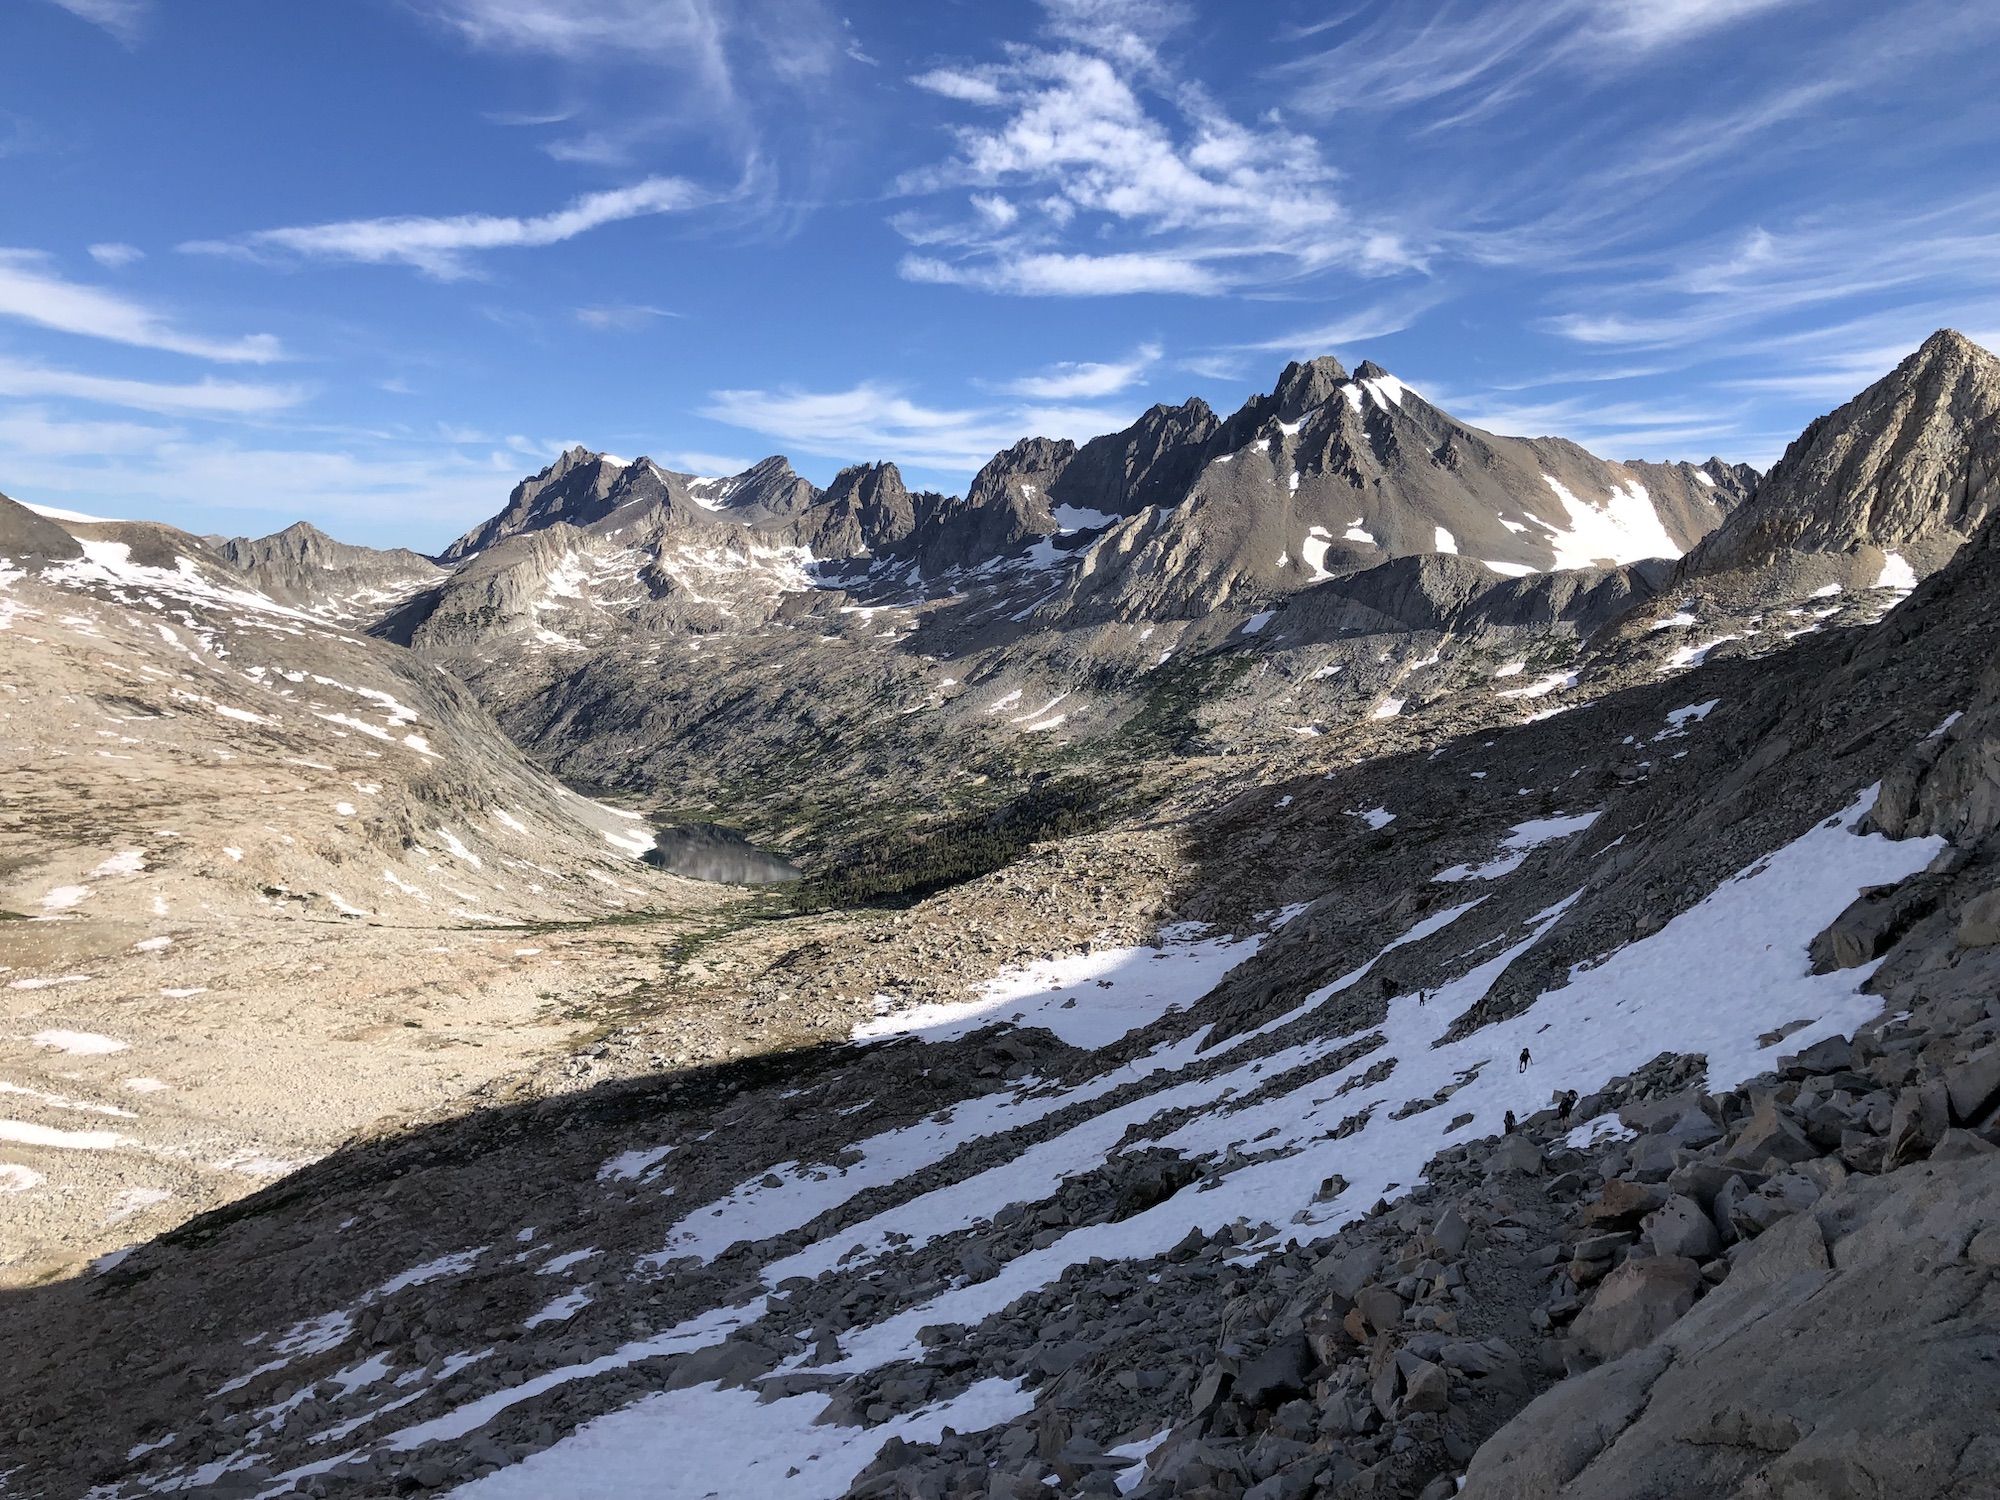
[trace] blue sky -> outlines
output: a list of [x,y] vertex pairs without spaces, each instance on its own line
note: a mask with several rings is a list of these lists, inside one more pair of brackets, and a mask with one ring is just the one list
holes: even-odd
[[0,490],[33,501],[235,534],[307,518],[349,539],[433,548],[498,507],[512,483],[571,442],[714,473],[781,451],[822,483],[844,462],[894,458],[913,484],[957,491],[990,452],[1030,432],[1082,438],[1192,394],[1228,411],[1298,355],[1375,358],[1456,414],[1502,431],[1569,435],[1611,458],[1733,457],[1766,465],[1795,434],[1944,324],[2000,345],[2000,5],[1971,0],[1352,0],[1213,3],[733,0],[10,0],[0,12]]

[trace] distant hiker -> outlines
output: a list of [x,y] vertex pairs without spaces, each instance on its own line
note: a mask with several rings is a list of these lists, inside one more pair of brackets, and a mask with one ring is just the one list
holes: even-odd
[[1525,1072],[1531,1063],[1531,1055],[1529,1049],[1524,1047],[1519,1054],[1517,1072]]
[[1558,1098],[1557,1104],[1558,1120],[1568,1120],[1578,1099],[1578,1093],[1574,1090],[1565,1090]]
[[1513,1111],[1509,1110],[1505,1112],[1503,1125],[1505,1134],[1511,1134],[1517,1129],[1517,1120]]
[[1420,1007],[1426,1005],[1429,997],[1429,993],[1428,989],[1420,989],[1419,996],[1419,1001]]

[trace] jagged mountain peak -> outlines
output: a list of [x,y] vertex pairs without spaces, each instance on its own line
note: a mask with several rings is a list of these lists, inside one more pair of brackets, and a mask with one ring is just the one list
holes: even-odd
[[1916,352],[1915,358],[1932,359],[1942,357],[1959,357],[1993,362],[1999,357],[1958,330],[1951,328],[1940,328],[1927,337]]
[[1320,356],[1307,361],[1288,362],[1273,390],[1272,397],[1286,416],[1323,404],[1340,385],[1348,379],[1348,372],[1339,360],[1331,356]]
[[453,564],[508,537],[561,521],[586,526],[616,507],[607,501],[613,489],[625,475],[635,479],[659,473],[648,463],[628,465],[577,445],[564,450],[553,462],[515,486],[501,512],[449,545],[440,555],[440,560]]
[[872,461],[845,466],[837,474],[825,493],[830,497],[876,489],[906,489],[898,466],[893,461]]
[[1687,562],[1687,572],[1713,573],[1810,557],[1843,576],[1833,581],[1866,587],[1880,578],[1920,577],[1943,565],[2000,504],[2000,359],[1955,330],[1940,329],[1888,374],[1843,405],[1812,423],[1757,485],[1755,493]]
[[738,474],[723,478],[692,478],[687,485],[690,496],[706,508],[728,511],[746,521],[789,518],[807,510],[821,498],[823,492],[795,472],[787,456],[770,455]]

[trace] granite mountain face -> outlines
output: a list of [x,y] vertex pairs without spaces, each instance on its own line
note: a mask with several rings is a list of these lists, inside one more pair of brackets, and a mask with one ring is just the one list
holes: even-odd
[[1688,562],[1691,573],[1770,567],[1800,557],[1840,560],[1850,568],[1843,582],[1864,587],[1887,568],[1894,576],[1925,576],[1943,565],[2000,505],[2000,439],[1992,419],[2000,404],[2000,359],[1953,330],[1940,330],[1884,379],[1812,425],[1795,441],[1728,527],[1706,541]]
[[[1460,423],[1378,366],[1305,361],[1227,418],[1192,400],[1084,444],[1026,437],[985,465],[962,498],[911,491],[891,462],[850,467],[821,491],[775,456],[736,476],[697,476],[572,448],[435,560],[338,544],[308,527],[214,544],[154,523],[91,521],[0,501],[0,623],[9,851],[0,865],[10,1036],[0,1136],[6,1484],[33,1495],[548,1495],[1513,1497],[1993,1493],[1991,1331],[2000,1307],[2000,559],[2000,363],[1949,331],[1802,435],[1768,476],[1728,463],[1609,463],[1564,440],[1500,437]],[[733,878],[804,877],[743,889],[665,873],[654,825]]]
[[[1064,742],[1127,722],[1154,690],[1255,620],[1286,611],[1268,640],[1349,653],[1356,609],[1431,626],[1473,617],[1481,640],[1587,630],[1659,587],[1658,559],[1679,557],[1744,502],[1756,475],[1728,464],[1609,464],[1568,442],[1497,437],[1459,423],[1373,364],[1355,373],[1328,357],[1286,367],[1274,388],[1224,421],[1198,401],[1150,410],[1129,428],[1082,444],[1026,438],[985,465],[962,498],[909,492],[892,463],[849,468],[820,493],[775,457],[740,475],[705,479],[573,450],[516,489],[504,512],[448,548],[457,570],[414,596],[379,628],[472,683],[511,731],[567,776],[632,789],[669,774],[704,815],[788,820],[786,761],[808,744],[861,775],[909,778],[942,791],[968,764],[953,742],[1002,753],[1025,732]],[[1342,682],[1323,672],[1305,694],[1308,725],[1396,675],[1359,660]],[[1441,662],[1462,648],[1464,632],[1448,630]]]

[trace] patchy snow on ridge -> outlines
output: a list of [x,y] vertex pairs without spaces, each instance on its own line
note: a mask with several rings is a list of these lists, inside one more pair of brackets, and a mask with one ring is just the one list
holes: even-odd
[[1117,515],[1071,504],[1063,504],[1052,507],[1052,514],[1061,533],[1065,535],[1080,531],[1100,529],[1112,525],[1121,518]]
[[1598,811],[1532,820],[1513,826],[1501,843],[1500,856],[1484,864],[1454,866],[1432,877],[1433,882],[1449,883],[1467,880],[1491,880],[1509,874],[1520,866],[1533,849],[1588,829],[1601,816]]
[[1873,588],[1903,592],[1913,591],[1917,586],[1918,581],[1913,568],[1901,555],[1895,552],[1886,552],[1883,569],[1872,586]]
[[913,1035],[930,1042],[948,1041],[996,1023],[1047,1028],[1072,1046],[1099,1048],[1167,1013],[1185,1008],[1216,985],[1221,977],[1256,952],[1261,938],[1201,937],[1180,931],[1164,934],[1161,945],[1112,948],[1048,960],[1003,971],[967,1000],[919,1005],[863,1021],[851,1033],[858,1042]]
[[586,1424],[555,1446],[451,1492],[464,1500],[622,1500],[641,1494],[656,1500],[700,1500],[721,1496],[757,1497],[761,1500],[810,1500],[842,1494],[890,1440],[935,1443],[947,1427],[964,1432],[980,1431],[1022,1415],[1033,1407],[1036,1393],[1022,1389],[1019,1381],[988,1378],[943,1401],[869,1428],[818,1424],[832,1400],[822,1395],[804,1394],[763,1401],[756,1389],[724,1388],[714,1383],[651,1396]]
[[1665,529],[1644,485],[1632,478],[1623,486],[1613,486],[1606,502],[1584,502],[1553,476],[1543,477],[1562,504],[1568,517],[1568,528],[1555,530],[1546,538],[1555,555],[1554,566],[1559,569],[1586,567],[1605,561],[1619,565],[1647,558],[1680,558],[1682,551]]

